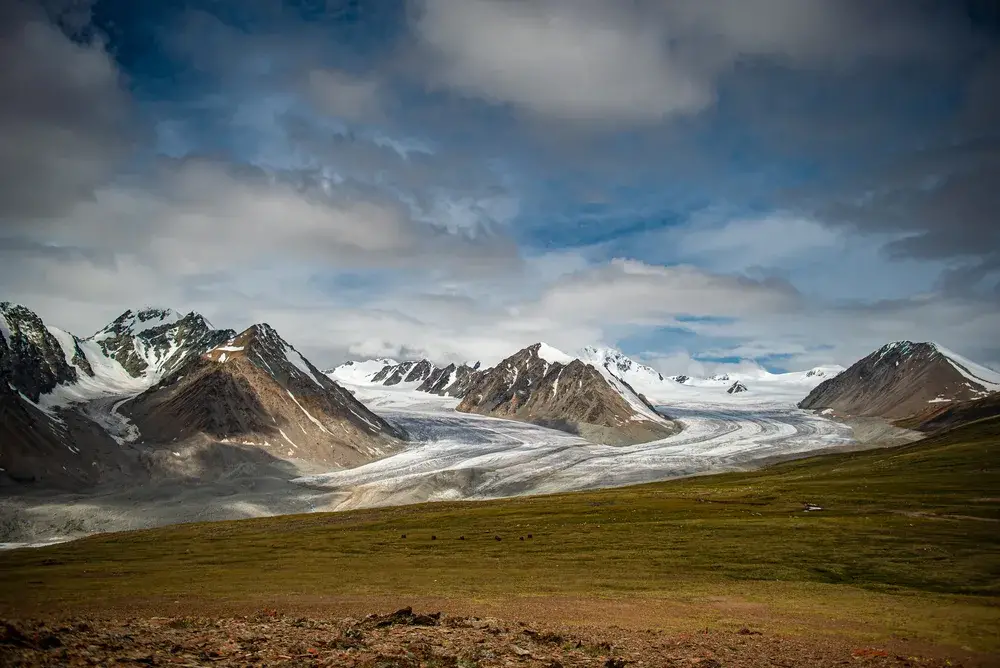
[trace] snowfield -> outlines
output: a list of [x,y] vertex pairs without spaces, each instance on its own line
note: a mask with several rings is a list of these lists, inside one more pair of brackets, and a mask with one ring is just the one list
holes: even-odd
[[[106,487],[92,493],[0,498],[0,548],[31,546],[101,532],[138,529],[183,522],[220,520],[462,499],[483,499],[620,486],[712,472],[752,468],[764,462],[853,443],[851,427],[793,407],[804,394],[787,386],[787,377],[769,395],[759,381],[744,395],[727,395],[725,381],[702,387],[683,386],[670,379],[658,389],[672,395],[663,412],[683,423],[684,430],[664,440],[623,447],[596,445],[569,434],[524,423],[456,412],[457,399],[418,392],[413,387],[343,384],[376,413],[406,428],[412,439],[401,452],[357,468],[329,472],[295,458],[291,447],[276,460],[256,450],[223,443],[217,455],[230,463],[226,473],[207,480],[154,479],[130,486]],[[114,411],[125,396],[108,394],[85,403],[85,412],[122,442],[142,441],[132,424]],[[197,450],[172,452],[179,463],[202,457]]]
[[356,396],[378,414],[407,428],[413,440],[404,452],[353,469],[298,478],[295,482],[336,495],[331,504],[336,510],[442,500],[483,499],[619,486],[710,472],[745,469],[767,460],[852,443],[851,428],[775,399],[748,398],[736,401],[716,388],[714,392],[729,400],[712,404],[692,393],[690,401],[663,410],[684,425],[682,432],[659,441],[624,447],[595,445],[573,435],[518,422],[454,412],[458,400],[388,387],[352,386]]

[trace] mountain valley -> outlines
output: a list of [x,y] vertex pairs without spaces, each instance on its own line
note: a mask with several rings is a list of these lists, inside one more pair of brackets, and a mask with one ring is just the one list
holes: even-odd
[[[47,325],[26,307],[4,303],[1,308],[0,366],[5,382],[0,398],[0,540],[23,543],[73,537],[88,533],[204,519],[221,519],[459,499],[483,499],[618,486],[723,470],[741,470],[803,454],[909,442],[927,432],[996,414],[992,372],[933,344],[892,344],[850,368],[823,366],[800,372],[773,373],[753,364],[713,377],[665,376],[611,348],[586,347],[573,356],[539,341],[488,367],[478,362],[438,365],[429,360],[355,359],[322,373],[269,325],[257,324],[241,332],[214,328],[203,316],[160,308],[129,310],[92,336],[83,338]],[[909,377],[918,378],[923,390],[907,392]]]

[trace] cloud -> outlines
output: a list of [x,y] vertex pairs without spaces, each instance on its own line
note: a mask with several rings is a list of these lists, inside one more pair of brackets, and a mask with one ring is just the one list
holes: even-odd
[[553,319],[574,318],[592,322],[639,323],[660,324],[682,315],[716,316],[738,316],[750,313],[765,313],[771,316],[795,309],[800,297],[791,285],[776,279],[756,280],[744,277],[710,273],[692,266],[657,266],[631,260],[617,259],[605,265],[562,278],[547,290],[530,311]]
[[382,107],[380,86],[378,80],[355,77],[340,71],[325,69],[313,69],[307,75],[309,95],[313,102],[325,113],[348,121],[370,123],[380,120],[382,115]]
[[865,59],[937,52],[947,29],[927,21],[907,3],[889,2],[877,6],[852,0],[818,0],[806,3],[789,0],[726,0],[708,3],[695,0],[669,0],[614,3],[595,0],[424,0],[418,2],[412,29],[426,59],[430,84],[498,104],[507,104],[544,117],[584,121],[651,122],[704,109],[715,101],[717,79],[745,59],[759,59],[794,68],[847,68]]
[[933,135],[920,136],[912,147],[895,151],[892,157],[853,169],[852,178],[834,188],[831,184],[796,203],[800,211],[828,225],[870,235],[894,234],[897,238],[883,247],[889,258],[914,258],[922,260],[950,260],[958,263],[955,271],[945,273],[943,283],[953,290],[974,289],[992,276],[994,290],[1000,289],[997,273],[1000,269],[1000,227],[995,216],[1000,207],[1000,137],[995,121],[1000,106],[1000,50],[982,52],[968,61],[957,110]]
[[0,189],[0,222],[7,224],[26,224],[36,217],[60,215],[103,183],[129,149],[130,103],[121,86],[121,76],[99,40],[71,41],[35,6],[15,1],[0,10],[0,62],[6,63],[0,70]]
[[610,117],[637,120],[656,119],[670,113],[698,110],[711,102],[711,91],[685,69],[675,66],[662,46],[659,33],[632,19],[602,9],[592,3],[579,3],[579,7],[563,2],[532,3],[479,0],[427,0],[414,27],[419,40],[431,55],[434,83],[494,102],[511,103],[545,115],[586,120]]
[[837,232],[815,221],[776,213],[767,217],[731,219],[721,224],[695,222],[682,228],[669,230],[668,236],[676,251],[680,256],[717,269],[727,268],[731,271],[741,271],[754,266],[771,267],[817,252],[829,252],[842,246],[843,241]]

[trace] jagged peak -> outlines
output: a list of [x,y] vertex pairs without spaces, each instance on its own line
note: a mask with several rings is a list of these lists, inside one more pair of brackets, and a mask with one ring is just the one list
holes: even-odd
[[29,308],[20,304],[4,301],[0,303],[0,335],[5,341],[9,341],[11,336],[11,321],[17,322],[15,328],[20,329],[27,322],[31,322],[39,331],[44,328],[44,324],[40,317],[33,311]]
[[125,311],[114,320],[96,333],[91,338],[98,340],[117,335],[128,334],[136,335],[167,325],[173,324],[183,319],[183,315],[174,309],[162,307],[146,306],[137,309],[129,309]]

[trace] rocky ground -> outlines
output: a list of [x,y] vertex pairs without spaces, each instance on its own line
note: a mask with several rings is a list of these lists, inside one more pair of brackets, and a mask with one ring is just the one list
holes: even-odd
[[915,655],[909,651],[851,644],[838,636],[782,637],[750,628],[682,634],[629,630],[614,626],[603,628],[542,628],[521,622],[415,613],[409,607],[387,615],[370,615],[364,618],[324,619],[287,616],[275,610],[262,610],[253,615],[233,618],[165,617],[114,620],[70,619],[59,621],[0,621],[0,666],[81,666],[138,665],[159,666],[335,666],[377,668],[540,666],[551,668],[578,666],[621,668],[628,666],[680,666],[701,668],[783,666],[972,666],[989,664]]

